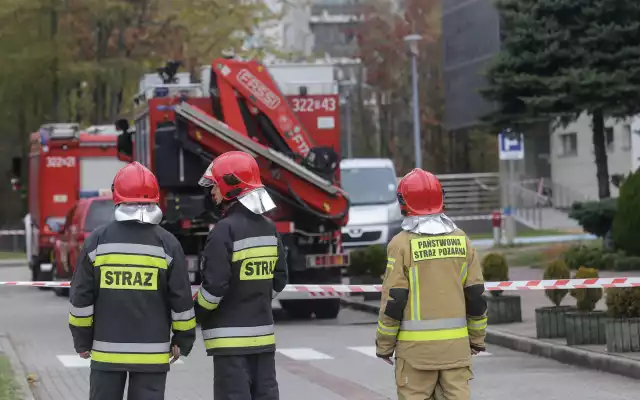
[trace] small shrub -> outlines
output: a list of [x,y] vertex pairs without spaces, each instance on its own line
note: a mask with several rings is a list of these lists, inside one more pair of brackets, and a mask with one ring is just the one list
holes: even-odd
[[[590,312],[595,309],[596,305],[603,295],[603,288],[589,288],[587,289],[572,289],[569,294],[576,299],[577,308],[581,311]],[[578,279],[598,278],[598,271],[593,268],[580,267],[573,278]]]
[[[556,260],[551,262],[550,262],[544,272],[543,277],[545,280],[564,279],[570,279],[570,271],[567,267],[564,261],[560,260]],[[556,307],[560,306],[563,298],[567,295],[568,291],[567,289],[563,289],[553,290],[549,289],[545,290],[545,294],[551,301]]]
[[350,276],[360,276],[368,274],[368,266],[367,255],[366,250],[357,250],[350,253],[350,263],[348,269]]
[[576,220],[585,231],[599,237],[604,237],[611,229],[616,212],[617,204],[617,199],[610,198],[596,201],[577,202],[573,204],[569,213],[569,217]]
[[640,287],[635,287],[631,288],[611,288],[607,290],[606,302],[609,316],[616,318],[640,318]]
[[605,269],[606,267],[604,260],[604,255],[605,253],[603,249],[599,247],[580,244],[570,247],[564,255],[564,260],[567,266],[571,270],[576,270],[582,266],[586,266],[598,269]]
[[613,267],[614,271],[640,271],[640,257],[636,256],[619,256],[614,260]]
[[640,222],[640,207],[637,206],[640,204],[640,172],[635,172],[626,179],[620,188],[617,209],[612,227],[613,238],[616,248],[620,249],[633,256],[640,256],[640,246],[638,246],[637,233]]
[[[501,254],[495,253],[488,253],[483,259],[481,263],[482,265],[483,276],[485,281],[492,282],[509,281],[509,269],[505,258]],[[499,296],[504,291],[500,290],[498,291],[489,291],[494,296]]]
[[363,276],[368,275],[378,277],[384,274],[386,270],[387,258],[386,248],[381,245],[376,245],[360,250],[356,250],[350,254],[349,274],[352,276]]
[[368,248],[366,256],[367,258],[369,267],[368,268],[370,275],[378,277],[384,274],[386,270],[387,260],[387,251],[385,246],[381,245],[375,245]]

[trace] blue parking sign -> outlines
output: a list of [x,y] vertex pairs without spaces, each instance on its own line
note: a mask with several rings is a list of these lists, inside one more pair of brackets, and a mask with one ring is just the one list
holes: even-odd
[[498,137],[499,147],[499,152],[500,160],[520,160],[524,159],[524,136],[522,133],[518,134],[508,131],[504,131],[499,133]]

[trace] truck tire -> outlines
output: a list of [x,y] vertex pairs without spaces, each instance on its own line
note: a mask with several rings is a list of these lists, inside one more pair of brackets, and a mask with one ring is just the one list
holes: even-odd
[[[68,297],[69,295],[69,288],[57,287],[52,288],[52,289],[55,295],[59,297]],[[54,265],[52,269],[52,276],[51,280],[55,281],[59,281],[60,280],[57,275],[56,270],[56,266]]]
[[334,319],[338,317],[340,310],[340,299],[326,299],[321,300],[315,300],[313,303],[313,308],[316,318],[321,319]]
[[310,300],[282,300],[280,302],[283,309],[288,313],[291,318],[296,319],[310,319],[313,311],[312,305]]
[[[52,272],[45,272],[41,271],[39,262],[37,262],[32,265],[32,281],[48,281],[52,280]],[[48,290],[51,288],[47,287],[38,287],[39,290]]]

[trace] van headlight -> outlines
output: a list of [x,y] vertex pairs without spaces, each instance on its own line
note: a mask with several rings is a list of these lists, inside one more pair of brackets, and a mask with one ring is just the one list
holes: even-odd
[[397,221],[402,220],[402,216],[399,204],[395,203],[388,208],[388,220],[390,223],[394,223]]

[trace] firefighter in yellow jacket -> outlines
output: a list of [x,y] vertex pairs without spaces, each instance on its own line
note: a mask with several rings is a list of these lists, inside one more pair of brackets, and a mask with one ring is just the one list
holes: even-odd
[[396,361],[395,374],[399,400],[421,400],[434,398],[437,386],[440,396],[447,400],[470,400],[469,381],[472,377],[471,356],[485,350],[486,303],[483,298],[484,282],[479,262],[467,236],[443,212],[443,191],[440,183],[434,175],[421,169],[414,169],[399,181],[397,193],[404,219],[402,225],[403,230],[392,239],[388,246],[388,259],[376,336],[376,355],[392,365],[394,352]]

